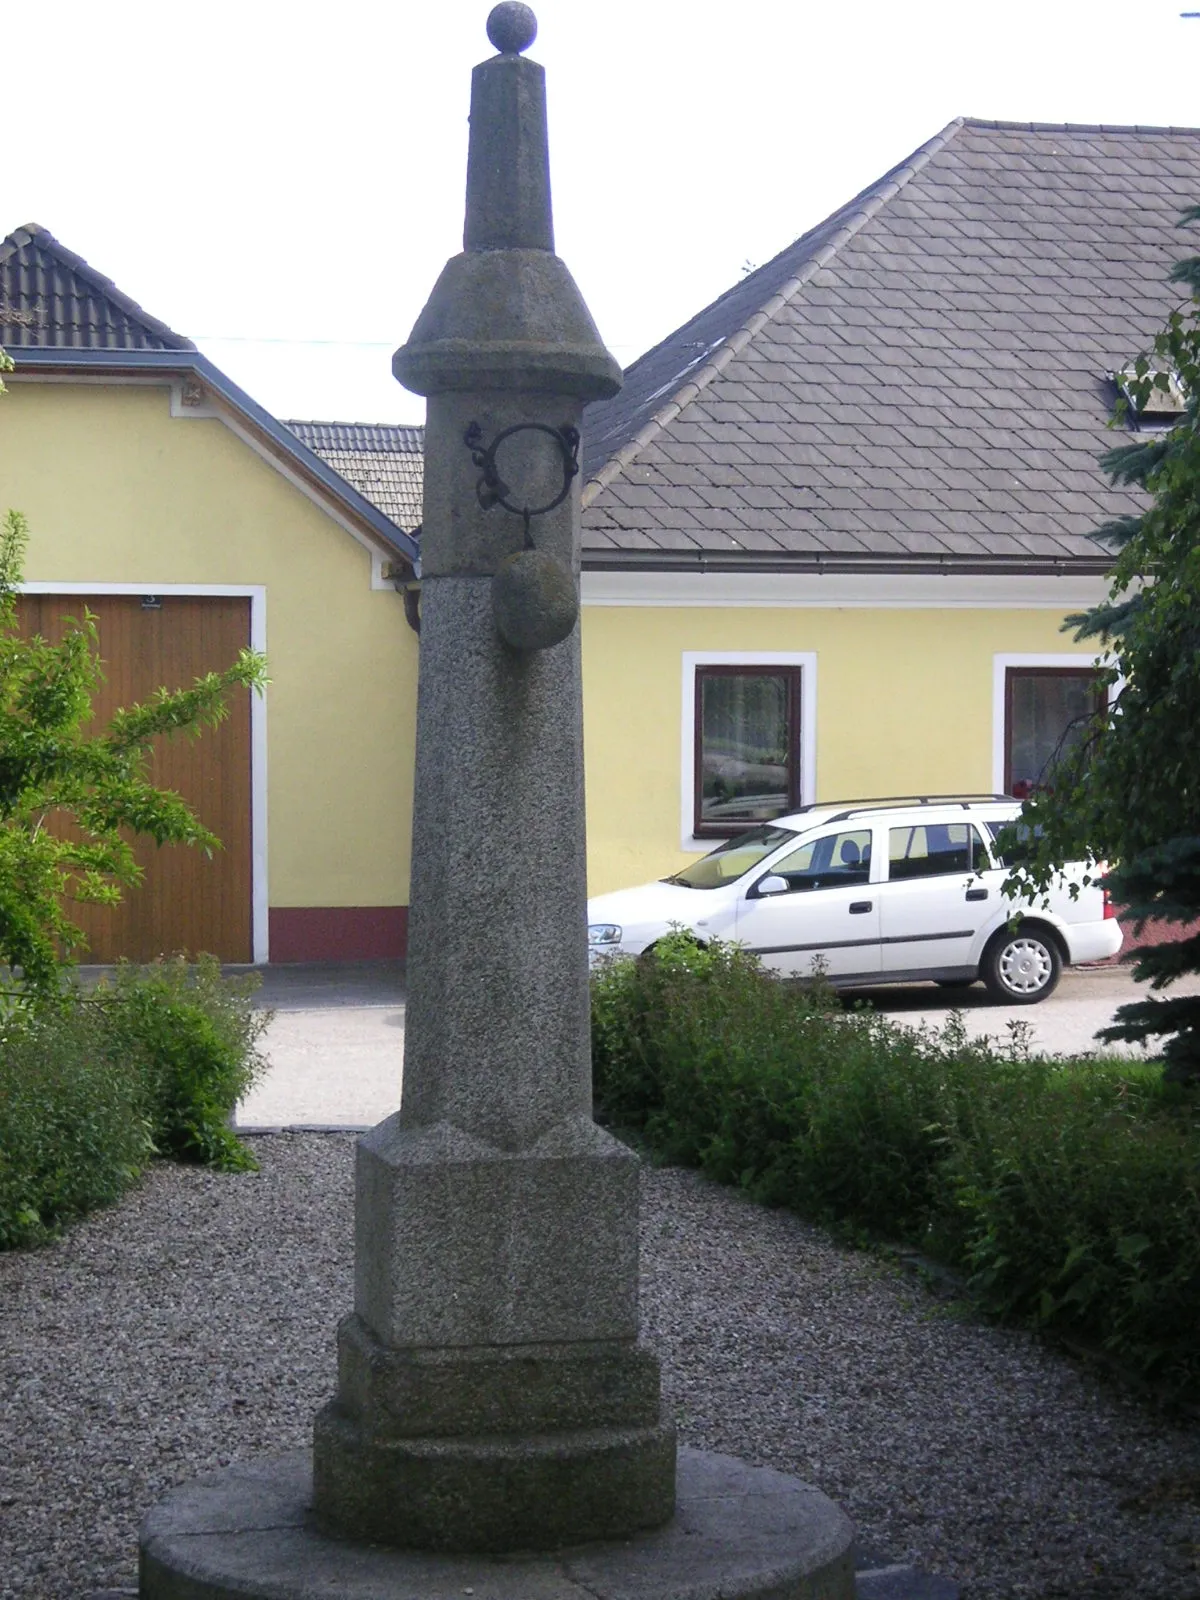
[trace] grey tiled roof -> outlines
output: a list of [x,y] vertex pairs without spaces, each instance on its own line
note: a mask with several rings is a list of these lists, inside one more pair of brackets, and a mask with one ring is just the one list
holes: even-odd
[[195,350],[195,345],[146,312],[77,254],[63,247],[45,228],[29,223],[0,241],[0,348],[43,347],[120,350]]
[[1176,227],[1182,209],[1200,200],[1200,131],[1011,125],[960,120],[634,363],[618,396],[589,408],[585,421],[584,555],[589,565],[903,565],[915,562],[1039,569],[1050,563],[1105,564],[1104,551],[1090,536],[1104,520],[1132,509],[1132,495],[1110,489],[1096,456],[1119,441],[1106,427],[1114,392],[1108,376],[1145,347],[1180,297],[1167,272],[1194,245]]
[[424,428],[417,426],[384,425],[290,420],[283,424],[398,526],[409,531],[421,524],[422,512]]

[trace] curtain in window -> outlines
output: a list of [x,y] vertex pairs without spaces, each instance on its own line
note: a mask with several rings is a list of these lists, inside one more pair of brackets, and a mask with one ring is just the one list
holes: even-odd
[[1052,780],[1053,763],[1083,736],[1099,701],[1095,673],[1051,670],[1009,670],[1008,765],[1007,785],[1010,792],[1022,798],[1038,787],[1046,787]]
[[792,675],[786,673],[702,671],[699,682],[700,820],[706,824],[772,818],[790,809],[794,788],[791,769]]

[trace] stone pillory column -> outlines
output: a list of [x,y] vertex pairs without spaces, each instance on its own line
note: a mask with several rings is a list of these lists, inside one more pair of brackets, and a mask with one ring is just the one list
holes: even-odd
[[355,1311],[339,1329],[339,1391],[315,1423],[315,1509],[323,1525],[340,1535],[426,1550],[548,1549],[661,1525],[674,1513],[675,1430],[660,1417],[658,1362],[638,1341],[637,1161],[591,1120],[579,626],[579,430],[584,402],[614,393],[622,381],[564,264],[553,253],[543,69],[521,55],[537,29],[528,7],[509,3],[492,11],[488,33],[499,54],[474,69],[464,251],[448,262],[393,369],[405,385],[428,397],[422,561],[422,616],[404,1085],[401,1111],[359,1142]]
[[638,1341],[637,1161],[591,1121],[578,609],[579,523],[578,433],[585,401],[613,393],[621,382],[568,272],[553,253],[542,69],[522,56],[537,28],[529,8],[509,2],[492,11],[488,33],[499,54],[474,71],[465,250],[449,261],[394,368],[404,383],[428,396],[421,639],[407,1038],[402,1108],[358,1143],[355,1310],[339,1326],[337,1395],[315,1418],[313,1450],[239,1464],[174,1490],[142,1523],[139,1593],[143,1600],[418,1600],[713,1600],[854,1600],[851,1523],[822,1493],[772,1470],[676,1446],[660,1408],[658,1361]]

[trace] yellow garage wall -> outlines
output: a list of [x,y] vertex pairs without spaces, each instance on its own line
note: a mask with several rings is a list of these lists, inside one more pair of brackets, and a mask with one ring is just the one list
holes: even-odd
[[27,581],[265,585],[270,687],[267,691],[269,904],[276,907],[396,905],[408,900],[417,644],[394,590],[372,590],[369,551],[218,420],[171,416],[166,387],[15,382],[0,402],[0,508],[19,507],[32,524]]
[[1060,630],[1061,615],[1051,610],[824,608],[767,609],[588,606],[582,614],[590,893],[600,893],[666,874],[696,857],[681,850],[681,765],[682,659],[685,651],[815,652],[817,658],[816,799],[911,793],[991,792],[994,654],[1001,653],[1075,653],[1081,648]]

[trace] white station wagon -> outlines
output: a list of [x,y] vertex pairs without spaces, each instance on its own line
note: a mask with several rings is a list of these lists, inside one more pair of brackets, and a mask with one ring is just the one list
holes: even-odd
[[1085,864],[1068,866],[1043,903],[1010,900],[1000,892],[1008,873],[995,845],[1001,829],[1020,815],[1020,803],[1005,796],[873,800],[816,805],[746,830],[668,879],[591,898],[588,907],[589,954],[593,964],[610,954],[640,955],[676,926],[703,940],[714,938],[740,943],[780,975],[809,976],[818,957],[835,987],[930,980],[946,986],[967,986],[981,977],[994,999],[1011,1004],[1035,1003],[1052,993],[1064,965],[1101,960],[1118,953],[1123,935],[1101,887],[1083,884]]

